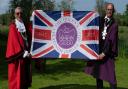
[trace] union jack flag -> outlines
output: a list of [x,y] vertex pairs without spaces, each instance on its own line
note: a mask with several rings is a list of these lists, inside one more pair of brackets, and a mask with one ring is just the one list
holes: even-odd
[[33,58],[65,58],[78,59],[93,60],[97,60],[99,52],[99,14],[93,11],[49,11],[35,10],[33,13],[33,31],[32,40],[31,53]]

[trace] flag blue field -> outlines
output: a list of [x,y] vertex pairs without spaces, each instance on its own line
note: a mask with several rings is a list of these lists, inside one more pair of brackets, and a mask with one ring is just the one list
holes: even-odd
[[33,58],[61,58],[78,59],[93,60],[97,60],[99,51],[99,17],[98,13],[91,11],[49,11],[35,10],[33,13],[33,29],[32,40],[31,53]]

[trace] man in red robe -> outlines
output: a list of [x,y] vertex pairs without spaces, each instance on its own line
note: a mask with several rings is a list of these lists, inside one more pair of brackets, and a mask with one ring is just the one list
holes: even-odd
[[6,56],[8,63],[8,75],[9,89],[28,89],[29,86],[31,86],[31,75],[30,68],[31,70],[30,59],[30,55],[29,51],[30,47],[30,40],[28,39],[31,39],[31,34],[30,36],[31,32],[26,27],[23,22],[22,17],[22,9],[19,7],[18,6],[15,10],[15,20],[10,24],[9,29],[8,41],[7,45]]

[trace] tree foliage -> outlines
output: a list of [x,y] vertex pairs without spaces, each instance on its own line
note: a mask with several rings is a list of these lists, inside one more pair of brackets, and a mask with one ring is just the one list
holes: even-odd
[[46,10],[54,10],[54,1],[48,0],[11,0],[10,3],[10,7],[9,11],[11,14],[12,19],[14,19],[14,9],[18,6],[20,6],[23,10],[24,14],[23,12],[23,18],[25,19],[22,19],[26,22],[30,21],[29,20],[30,15],[31,16],[33,10],[37,9]]
[[104,16],[105,14],[105,4],[108,3],[103,0],[96,0],[96,12],[97,10],[100,16]]
[[10,14],[6,13],[1,15],[0,16],[0,24],[3,25],[8,25],[10,20],[9,19]]
[[59,6],[58,4],[58,8],[63,11],[65,11],[70,10],[68,11],[72,10],[70,11],[75,10],[73,8],[73,4],[74,4],[73,0],[62,0],[60,4]]
[[124,26],[128,26],[128,3],[126,6],[125,12],[122,14],[118,14],[120,13],[115,14],[115,17],[117,21],[119,24],[119,25]]
[[126,6],[125,15],[127,15],[128,17],[128,3]]
[[[55,1],[53,0],[10,0],[10,2],[9,11],[7,13],[0,15],[0,24],[7,25],[8,25],[11,20],[14,19],[14,9],[18,6],[22,7],[23,9],[24,14],[23,17],[25,22],[28,22],[29,21],[29,17],[30,17],[33,11],[34,10],[38,9],[45,10],[55,10]],[[115,13],[114,15],[116,16],[114,16],[119,24],[120,25],[124,26],[128,26],[128,5],[127,3],[125,10],[125,12],[121,14],[119,13]],[[73,0],[62,0],[60,4],[58,6],[56,10],[74,10],[73,7],[74,3]],[[99,12],[100,16],[104,16],[105,14],[105,9],[104,7],[107,2],[106,2],[103,0],[96,0],[96,7],[95,7],[98,12]]]

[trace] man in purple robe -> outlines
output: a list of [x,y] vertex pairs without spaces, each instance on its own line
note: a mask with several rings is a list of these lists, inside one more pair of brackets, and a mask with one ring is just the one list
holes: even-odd
[[101,29],[100,34],[100,50],[99,61],[94,61],[88,62],[86,67],[85,70],[86,73],[93,76],[95,79],[96,77],[97,89],[103,89],[103,80],[108,81],[110,85],[110,89],[115,89],[117,88],[117,84],[115,72],[115,65],[114,60],[115,62],[115,57],[117,57],[118,53],[118,48],[117,44],[118,40],[118,26],[113,17],[114,11],[115,13],[114,5],[112,3],[108,3],[106,6],[106,15],[102,21],[101,19],[100,25],[102,25],[100,31]]

